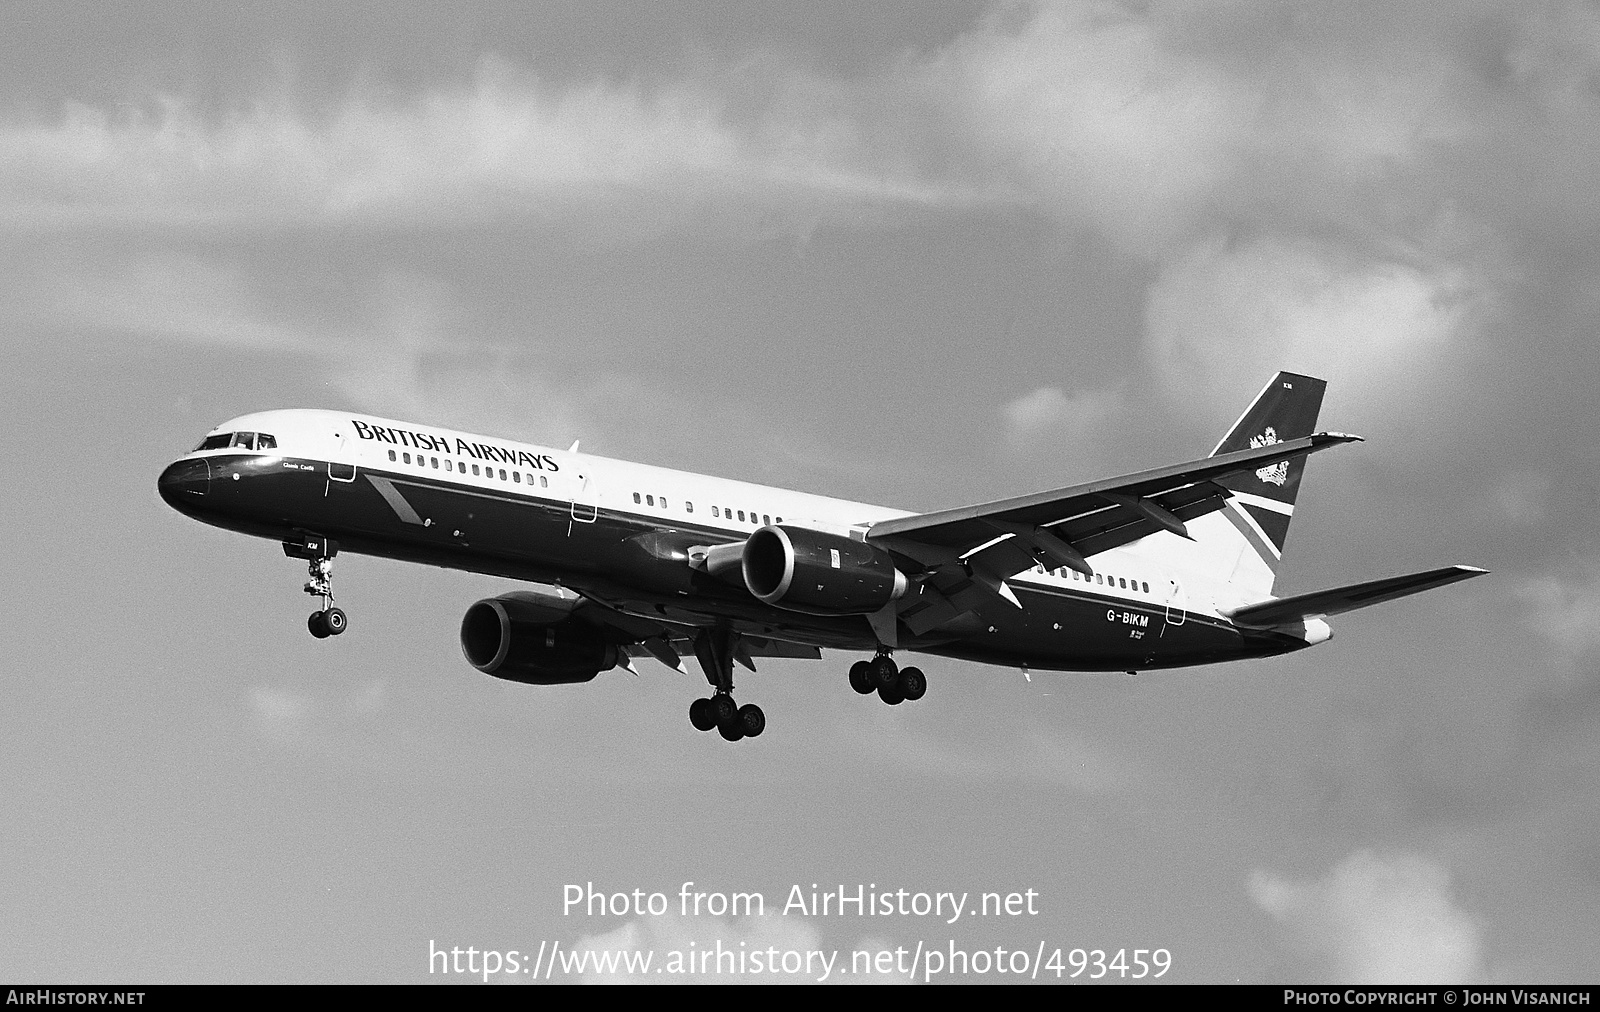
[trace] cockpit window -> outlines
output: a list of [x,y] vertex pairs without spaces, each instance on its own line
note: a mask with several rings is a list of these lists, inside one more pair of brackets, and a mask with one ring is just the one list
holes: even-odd
[[264,433],[239,432],[210,435],[206,437],[194,452],[233,447],[260,451],[278,448],[274,435]]

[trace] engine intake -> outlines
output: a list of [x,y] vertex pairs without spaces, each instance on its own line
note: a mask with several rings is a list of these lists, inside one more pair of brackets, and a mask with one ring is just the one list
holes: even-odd
[[873,613],[904,594],[909,583],[883,549],[842,536],[789,525],[774,525],[761,528],[748,538],[742,553],[742,572],[747,589],[762,601],[788,610],[817,615],[856,615]]
[[470,665],[487,674],[520,683],[545,685],[587,682],[619,663],[622,651],[595,627],[563,615],[559,608],[525,594],[511,594],[474,603],[466,612],[461,627],[461,646]]

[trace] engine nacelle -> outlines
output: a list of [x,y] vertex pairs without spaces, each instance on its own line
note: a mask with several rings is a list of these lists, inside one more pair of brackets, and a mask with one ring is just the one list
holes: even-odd
[[762,601],[788,610],[817,615],[860,615],[875,612],[904,594],[909,583],[885,550],[843,536],[787,525],[763,526],[746,541],[742,554],[742,572],[747,589]]
[[523,683],[544,685],[589,682],[601,671],[617,666],[622,656],[619,646],[606,640],[600,630],[570,617],[571,606],[559,597],[547,601],[534,594],[516,593],[478,601],[467,610],[461,626],[461,644],[466,658],[476,669],[499,678]]

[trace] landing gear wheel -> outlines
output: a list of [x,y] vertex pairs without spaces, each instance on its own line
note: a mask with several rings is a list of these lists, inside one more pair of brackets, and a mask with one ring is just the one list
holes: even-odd
[[872,679],[872,666],[870,662],[862,660],[853,664],[849,670],[849,682],[854,691],[863,695],[873,693],[875,685]]
[[892,688],[896,686],[899,672],[896,663],[887,655],[880,655],[869,662],[871,677],[874,685],[881,690],[887,688]]
[[699,698],[692,702],[689,709],[689,719],[695,729],[702,732],[711,730],[716,726],[717,722],[712,711],[712,700],[708,698]]
[[906,698],[900,691],[897,685],[892,687],[879,687],[877,691],[880,698],[883,702],[892,705],[898,705]]
[[738,741],[745,737],[746,733],[741,721],[736,718],[719,724],[718,731],[725,740],[732,742]]
[[731,695],[723,692],[719,692],[709,698],[710,711],[715,723],[719,726],[726,726],[735,718],[738,708]]
[[766,723],[764,714],[760,707],[754,704],[745,704],[739,708],[737,715],[737,722],[743,732],[743,736],[754,738],[759,736],[764,730]]
[[341,635],[348,627],[348,620],[346,615],[340,608],[334,607],[323,611],[323,623],[329,634],[335,636]]
[[332,634],[326,622],[326,612],[318,611],[313,613],[308,617],[307,626],[310,634],[317,639],[324,639]]
[[921,670],[916,667],[908,667],[900,670],[897,688],[905,700],[912,701],[920,699],[925,694],[927,686],[926,678]]

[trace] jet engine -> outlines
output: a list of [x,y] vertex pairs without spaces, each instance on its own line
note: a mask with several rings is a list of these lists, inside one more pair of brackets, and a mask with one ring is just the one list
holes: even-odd
[[885,550],[844,536],[788,525],[771,525],[754,532],[744,545],[741,561],[744,581],[748,590],[763,602],[794,611],[818,615],[856,615],[873,613],[904,594],[909,583]]
[[617,666],[622,657],[621,649],[598,629],[569,615],[576,599],[526,592],[518,592],[476,602],[466,611],[461,628],[461,644],[467,660],[478,670],[496,677],[528,684],[549,685],[588,682],[600,672]]

